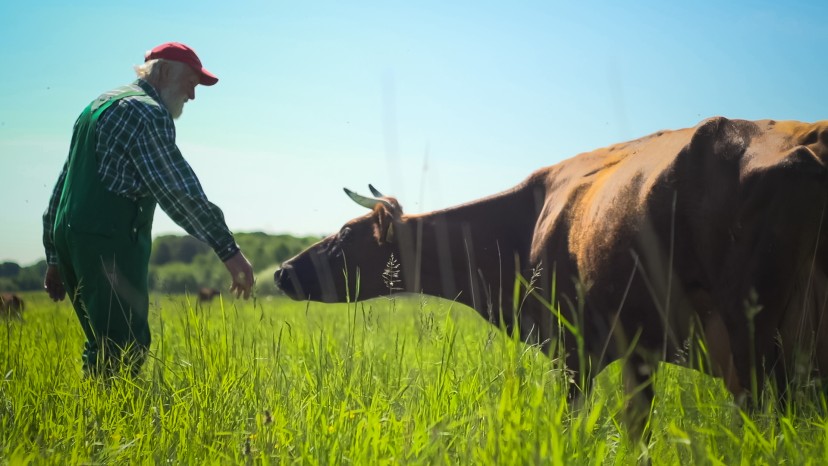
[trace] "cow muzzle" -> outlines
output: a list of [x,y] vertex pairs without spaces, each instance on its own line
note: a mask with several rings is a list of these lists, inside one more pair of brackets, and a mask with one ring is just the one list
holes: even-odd
[[329,303],[342,302],[331,272],[331,266],[324,258],[316,254],[312,254],[309,261],[300,262],[288,261],[282,264],[280,269],[275,272],[274,279],[277,287],[289,297],[296,300],[309,300]]
[[305,299],[307,298],[302,291],[302,289],[293,267],[287,264],[283,264],[274,274],[274,280],[277,287],[290,297],[294,299]]

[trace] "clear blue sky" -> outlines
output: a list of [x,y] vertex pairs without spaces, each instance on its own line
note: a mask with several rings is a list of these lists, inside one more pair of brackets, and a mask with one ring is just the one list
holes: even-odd
[[[141,62],[145,51],[162,42],[178,40],[192,46],[221,81],[212,88],[199,87],[177,124],[179,146],[197,173],[210,199],[222,208],[231,230],[324,235],[337,230],[343,222],[365,212],[342,194],[342,186],[366,193],[368,182],[397,197],[410,214],[446,207],[507,189],[535,170],[582,152],[663,129],[692,126],[708,116],[810,120],[825,119],[828,28],[828,2],[733,1],[451,2],[436,1],[328,2],[226,1],[178,2],[62,1],[0,2],[0,193],[3,217],[0,233],[0,258],[27,265],[41,258],[41,215],[67,153],[73,123],[81,109],[99,93],[134,80],[133,65]],[[154,234],[183,232],[158,209]]]

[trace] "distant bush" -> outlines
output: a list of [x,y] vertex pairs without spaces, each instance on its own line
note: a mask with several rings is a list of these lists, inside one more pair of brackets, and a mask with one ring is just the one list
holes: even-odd
[[191,236],[179,236],[167,235],[154,238],[150,260],[150,265],[162,265],[175,262],[184,263],[191,263],[197,255],[209,253],[212,251],[208,245]]
[[12,277],[16,276],[19,272],[21,268],[17,263],[11,262],[0,263],[0,277]]

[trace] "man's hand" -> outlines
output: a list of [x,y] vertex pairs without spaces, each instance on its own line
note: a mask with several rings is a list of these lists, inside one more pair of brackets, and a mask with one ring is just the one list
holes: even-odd
[[56,302],[64,299],[66,294],[59,269],[56,265],[49,265],[46,271],[44,281],[44,288],[52,300]]
[[232,281],[230,291],[238,297],[243,295],[244,299],[248,299],[254,282],[253,270],[251,265],[240,250],[237,254],[224,262],[227,269],[231,275]]

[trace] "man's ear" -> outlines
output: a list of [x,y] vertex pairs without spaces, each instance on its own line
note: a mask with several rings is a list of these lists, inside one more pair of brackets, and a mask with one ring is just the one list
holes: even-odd
[[166,60],[158,63],[156,66],[160,66],[159,75],[159,82],[163,83],[163,85],[167,85],[174,80],[178,79],[179,75],[182,71],[183,67],[186,66],[178,62],[166,61]]
[[170,71],[169,63],[163,60],[159,60],[154,66],[149,82],[159,91],[166,86],[169,81],[169,77]]

